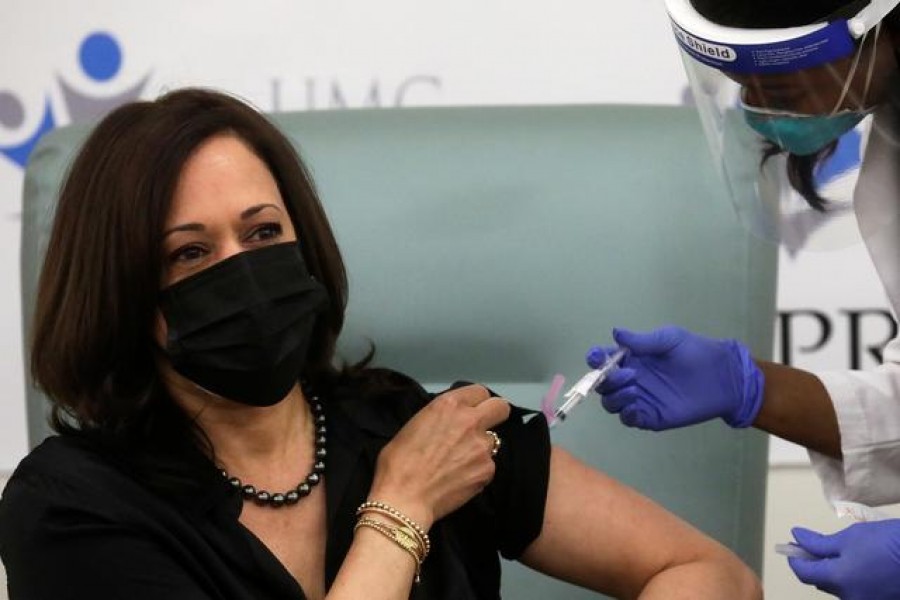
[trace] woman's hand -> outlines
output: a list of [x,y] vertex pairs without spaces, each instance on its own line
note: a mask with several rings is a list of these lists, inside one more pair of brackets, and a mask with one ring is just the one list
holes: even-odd
[[510,410],[508,402],[501,398],[491,397],[484,387],[476,384],[448,391],[435,398],[408,422],[381,452],[369,498],[390,504],[427,529],[437,520],[461,506],[484,488],[493,479],[495,468],[492,453],[494,439],[485,431],[507,420]]

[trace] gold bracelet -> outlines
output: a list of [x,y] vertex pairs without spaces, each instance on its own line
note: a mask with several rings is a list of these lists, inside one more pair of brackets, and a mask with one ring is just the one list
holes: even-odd
[[376,501],[365,501],[357,510],[356,515],[360,516],[366,512],[375,512],[375,508],[379,514],[383,514],[404,525],[415,531],[419,538],[420,542],[424,547],[426,557],[430,551],[431,547],[430,539],[426,532],[416,523],[398,510],[385,503]]
[[356,527],[363,526],[373,526],[377,528],[390,536],[393,540],[406,549],[410,550],[415,556],[417,563],[421,563],[423,559],[423,549],[415,537],[410,532],[408,528],[402,527],[393,527],[388,524],[378,520],[362,517],[357,523]]
[[391,527],[380,521],[367,518],[360,518],[354,527],[354,532],[363,527],[367,527],[377,531],[408,553],[413,559],[416,566],[416,570],[414,579],[416,583],[420,583],[420,576],[422,560],[422,549],[417,540],[408,533],[400,528]]
[[419,544],[423,549],[422,561],[429,555],[431,549],[430,540],[427,535],[423,536],[419,529],[413,527],[414,523],[410,521],[409,523],[403,519],[399,518],[389,511],[385,509],[372,506],[370,507],[361,507],[357,514],[361,516],[365,514],[372,513],[383,515],[395,522],[410,535],[414,536]]

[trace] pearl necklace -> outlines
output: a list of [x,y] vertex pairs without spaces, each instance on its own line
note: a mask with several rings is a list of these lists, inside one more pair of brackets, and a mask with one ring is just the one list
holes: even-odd
[[245,484],[239,478],[231,476],[223,469],[219,470],[222,476],[232,488],[239,491],[244,501],[253,500],[257,505],[278,508],[283,506],[296,504],[300,499],[309,495],[313,487],[320,482],[325,472],[326,444],[326,432],[324,408],[318,396],[312,395],[309,400],[315,424],[315,442],[314,463],[310,472],[296,487],[285,492],[270,493],[251,484]]

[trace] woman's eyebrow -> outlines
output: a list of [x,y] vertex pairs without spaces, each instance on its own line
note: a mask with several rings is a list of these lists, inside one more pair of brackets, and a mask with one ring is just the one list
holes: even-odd
[[265,203],[250,207],[241,212],[240,217],[243,220],[250,218],[264,209],[270,207],[275,209],[280,212],[281,208],[274,204],[269,203]]
[[[250,218],[267,208],[273,208],[281,213],[281,208],[275,204],[267,203],[255,205],[246,209],[240,213],[240,219],[245,220]],[[173,227],[165,231],[162,237],[164,238],[173,233],[181,231],[201,231],[205,230],[205,226],[201,223],[188,223]]]
[[173,233],[181,231],[201,231],[205,230],[205,226],[200,223],[186,223],[188,224],[179,225],[171,228],[167,230],[163,233],[163,239]]

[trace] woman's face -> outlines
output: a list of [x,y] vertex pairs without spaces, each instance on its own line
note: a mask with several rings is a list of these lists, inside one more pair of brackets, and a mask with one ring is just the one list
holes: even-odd
[[185,164],[178,182],[164,229],[162,245],[163,257],[161,287],[166,287],[238,253],[268,245],[296,240],[296,234],[275,180],[265,163],[237,136],[223,134],[211,138],[198,147]]
[[[265,163],[239,137],[222,133],[211,138],[198,147],[186,162],[178,181],[164,229],[162,244],[162,289],[236,254],[264,246],[297,240],[296,233],[275,180]],[[166,323],[159,314],[155,334],[157,343],[165,347]]]
[[[860,110],[873,108],[885,100],[888,82],[898,69],[891,37],[883,30],[873,44],[870,39],[858,51],[860,55],[856,70],[852,69],[855,54],[831,63],[786,74],[752,75],[726,74],[742,86],[742,100],[748,106],[788,112],[804,115],[827,115],[836,110]],[[853,77],[848,92],[839,106],[844,85],[849,77]],[[867,80],[870,64],[872,68],[872,76],[867,88]]]

